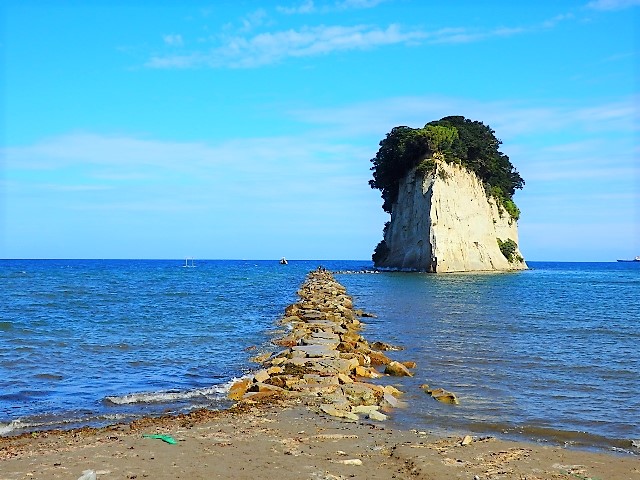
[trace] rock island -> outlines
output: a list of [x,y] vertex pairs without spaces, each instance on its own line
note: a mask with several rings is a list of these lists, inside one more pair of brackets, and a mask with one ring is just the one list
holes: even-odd
[[513,200],[514,190],[524,187],[524,181],[505,154],[499,151],[501,141],[496,138],[492,129],[481,122],[469,120],[461,116],[451,116],[426,124],[424,128],[396,127],[380,142],[380,148],[372,163],[373,179],[369,182],[372,188],[381,189],[384,210],[391,215],[391,220],[385,224],[383,240],[376,247],[373,257],[376,268],[432,272],[503,271],[527,269],[527,265],[519,249],[517,223],[520,213]]

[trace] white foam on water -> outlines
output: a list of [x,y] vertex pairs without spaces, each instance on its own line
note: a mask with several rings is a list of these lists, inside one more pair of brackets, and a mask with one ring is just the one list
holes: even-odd
[[225,394],[238,379],[235,378],[226,383],[206,388],[183,391],[171,391],[149,392],[144,392],[128,394],[121,396],[107,396],[104,400],[115,405],[126,405],[140,403],[162,403],[174,401],[187,400],[192,398],[203,397],[210,398],[212,397],[217,398]]
[[12,421],[8,423],[0,423],[0,435],[6,435],[16,430],[25,428],[29,428],[30,425],[23,422],[19,419]]
[[53,428],[65,428],[96,423],[102,424],[107,423],[116,423],[123,420],[132,419],[131,415],[119,414],[107,414],[105,415],[99,414],[86,416],[63,418],[53,418],[46,420],[39,420],[36,416],[32,419],[17,419],[7,423],[0,422],[0,436],[8,436],[12,434],[31,431],[47,430]]

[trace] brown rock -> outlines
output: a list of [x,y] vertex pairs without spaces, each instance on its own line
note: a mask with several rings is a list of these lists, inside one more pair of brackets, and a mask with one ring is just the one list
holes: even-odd
[[395,346],[391,345],[387,343],[377,341],[370,344],[370,348],[373,350],[384,351],[396,351],[403,350],[403,347]]
[[296,316],[297,314],[300,310],[299,306],[296,304],[291,304],[285,308],[285,312],[286,316]]
[[302,322],[302,319],[297,315],[286,315],[281,321],[281,323],[285,324],[290,323],[297,323]]
[[400,363],[403,363],[401,364],[408,368],[416,368],[417,365],[416,362],[410,361],[405,361]]
[[354,332],[347,332],[342,335],[342,340],[345,342],[350,342],[354,344],[358,343],[363,341],[363,340],[362,336]]
[[339,373],[348,374],[358,366],[357,359],[327,358],[317,359],[307,359],[306,366],[310,371],[316,372],[325,375],[336,375]]
[[279,346],[290,347],[294,346],[298,344],[298,339],[293,335],[287,335],[287,336],[274,340],[273,343]]
[[377,403],[379,396],[374,390],[364,383],[355,382],[351,384],[345,384],[341,387],[344,394],[352,405],[373,405]]
[[251,358],[250,361],[254,362],[255,363],[263,363],[268,359],[269,359],[271,355],[269,352],[266,352]]
[[360,377],[369,378],[379,378],[382,376],[379,372],[372,368],[358,365],[355,369],[355,374]]
[[335,390],[337,391],[324,395],[323,396],[323,401],[327,402],[331,402],[336,408],[343,410],[350,411],[351,407],[351,404],[348,399],[344,395],[341,390]]
[[282,393],[280,391],[270,390],[271,391],[253,392],[248,392],[243,396],[242,400],[249,400],[258,401],[266,399],[274,396],[278,396]]
[[230,389],[228,394],[228,398],[232,400],[240,400],[247,391],[250,384],[250,379],[243,379],[233,384]]
[[328,386],[329,385],[339,385],[339,380],[337,376],[323,376],[316,374],[304,374],[303,378],[307,384]]
[[266,369],[262,369],[257,371],[254,375],[254,382],[264,382],[269,379],[270,375]]
[[378,366],[386,365],[390,363],[392,361],[388,357],[381,352],[377,351],[370,351],[368,354],[369,357],[371,362],[371,365]]
[[330,348],[324,345],[306,345],[302,346],[296,346],[291,348],[295,352],[303,352],[308,357],[316,357],[314,358],[322,357],[338,357],[339,353],[337,351]]
[[337,346],[336,349],[337,350],[344,353],[353,352],[355,348],[354,344],[350,342],[341,341]]
[[391,385],[387,385],[385,386],[384,387],[384,392],[393,395],[394,397],[398,397],[402,395],[404,393]]
[[459,405],[459,401],[454,393],[445,390],[441,388],[429,391],[430,395],[437,400],[443,403]]
[[459,401],[454,393],[450,392],[446,392],[445,394],[434,396],[435,399],[442,403],[457,405],[459,404]]
[[272,384],[260,383],[254,383],[249,386],[248,392],[282,392],[285,390],[278,386]]
[[393,361],[386,365],[385,369],[385,373],[394,376],[414,376],[403,364]]
[[319,407],[325,413],[339,418],[343,418],[348,420],[355,421],[359,420],[359,418],[356,414],[339,409],[332,405],[324,404]]
[[341,358],[346,359],[357,361],[357,365],[364,366],[369,366],[371,363],[369,356],[362,353],[351,352],[349,353],[344,353],[340,355]]

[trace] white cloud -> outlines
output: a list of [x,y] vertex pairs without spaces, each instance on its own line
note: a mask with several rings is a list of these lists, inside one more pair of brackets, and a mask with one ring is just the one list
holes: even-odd
[[[2,185],[7,193],[7,228],[16,233],[27,218],[53,219],[50,227],[40,225],[41,235],[63,241],[65,232],[76,232],[82,244],[101,248],[105,242],[128,243],[130,249],[152,244],[160,234],[171,250],[183,245],[192,253],[194,238],[202,239],[199,256],[213,255],[217,258],[239,258],[247,253],[273,258],[285,244],[288,257],[315,258],[327,249],[327,238],[357,238],[350,246],[346,244],[327,256],[368,257],[384,221],[377,194],[367,186],[368,165],[361,149],[345,142],[323,140],[310,135],[267,138],[239,138],[217,143],[163,141],[83,132],[52,138],[30,145],[0,150],[6,168]],[[20,251],[22,247],[10,237],[7,251]],[[226,236],[224,252],[218,249],[221,236]],[[135,254],[169,256],[144,250]]]
[[634,96],[614,102],[595,105],[558,104],[541,106],[534,106],[517,102],[500,101],[484,102],[469,99],[438,96],[419,96],[389,98],[334,108],[319,108],[295,110],[290,113],[301,121],[328,125],[333,135],[344,136],[364,134],[386,134],[393,126],[406,125],[414,128],[423,126],[425,122],[449,115],[462,115],[468,118],[481,120],[492,127],[500,138],[512,138],[552,132],[569,131],[577,129],[592,132],[636,131],[639,127],[637,123],[637,103],[640,99]]
[[302,3],[291,7],[278,6],[277,9],[280,13],[287,14],[307,14],[316,12],[316,8],[313,0],[307,0]]
[[182,36],[179,34],[169,34],[163,36],[163,39],[166,45],[173,46],[183,46],[184,42]]
[[[6,148],[0,152],[4,159],[8,178],[29,176],[34,183],[47,186],[58,185],[62,189],[77,189],[76,185],[90,185],[93,190],[116,186],[126,188],[132,185],[160,185],[180,182],[184,185],[206,185],[210,189],[215,185],[224,189],[233,188],[234,179],[244,187],[252,184],[255,192],[278,185],[277,189],[288,191],[300,187],[301,192],[310,187],[320,178],[330,179],[347,175],[350,159],[362,157],[362,153],[357,147],[344,143],[318,139],[313,136],[233,139],[216,144],[197,142],[174,142],[142,139],[133,137],[80,133],[56,137],[28,146]],[[269,179],[269,185],[263,184],[265,178]]]
[[567,14],[560,14],[553,17],[542,22],[541,26],[545,28],[552,28],[558,25],[561,21],[571,20],[575,18],[571,12]]
[[386,0],[343,0],[335,2],[335,7],[338,9],[361,9],[372,8],[384,2]]
[[146,64],[149,68],[182,68],[206,66],[215,67],[249,68],[278,62],[286,58],[322,55],[337,51],[362,50],[393,44],[408,44],[424,38],[428,35],[418,30],[405,30],[397,25],[390,25],[384,29],[363,25],[349,27],[333,26],[304,27],[298,30],[293,29],[270,33],[263,33],[251,37],[235,36],[225,37],[222,45],[208,52],[199,52],[188,55],[174,55],[154,57]]
[[589,2],[586,6],[591,9],[598,10],[620,10],[636,6],[640,6],[640,0],[596,0]]
[[241,19],[242,27],[240,30],[242,32],[247,32],[251,31],[257,27],[261,26],[265,24],[268,18],[267,12],[263,9],[259,9],[255,11],[250,13]]
[[428,44],[457,44],[477,42],[494,37],[506,37],[518,34],[527,33],[528,29],[520,27],[501,27],[489,30],[470,29],[462,27],[456,28],[445,28],[424,34]]
[[318,5],[312,0],[306,0],[300,3],[290,6],[280,6],[276,7],[278,12],[289,15],[298,14],[324,13],[331,12],[358,9],[365,9],[375,7],[386,0],[344,0]]
[[[176,68],[180,69],[206,67],[211,68],[253,68],[280,62],[289,58],[311,57],[343,51],[366,50],[392,45],[404,45],[413,46],[421,44],[463,44],[482,41],[492,38],[503,38],[545,30],[555,27],[561,22],[574,18],[572,14],[561,14],[537,24],[528,26],[503,26],[487,29],[459,27],[450,27],[428,30],[391,24],[385,27],[370,25],[341,26],[335,25],[304,26],[285,30],[259,33],[252,36],[246,35],[249,31],[268,22],[265,10],[257,10],[243,19],[241,28],[234,34],[223,34],[211,36],[206,40],[213,46],[208,50],[200,50],[178,55],[173,53],[156,55],[148,60],[144,66],[152,68]],[[311,0],[295,7],[278,7],[282,13],[313,13],[318,8]],[[332,8],[363,8],[377,5],[378,1],[353,0],[333,4]],[[183,44],[179,35],[165,36],[165,42],[172,45]],[[229,25],[224,30],[231,30]]]

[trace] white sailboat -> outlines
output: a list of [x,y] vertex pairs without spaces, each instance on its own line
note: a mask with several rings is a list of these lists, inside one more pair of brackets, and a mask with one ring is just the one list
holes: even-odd
[[[185,268],[191,268],[195,267],[194,260],[194,258],[192,257],[189,257],[185,258],[185,264],[182,266]],[[188,262],[191,261],[191,263]]]

